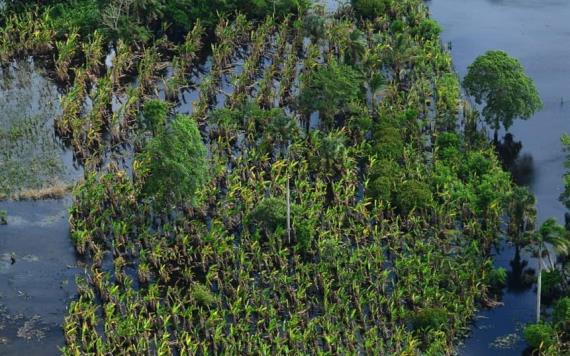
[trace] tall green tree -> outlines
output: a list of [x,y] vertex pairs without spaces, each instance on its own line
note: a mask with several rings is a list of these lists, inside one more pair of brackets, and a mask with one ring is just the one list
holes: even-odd
[[315,111],[319,112],[326,126],[330,128],[334,122],[335,116],[339,114],[348,113],[350,102],[358,102],[363,100],[365,96],[364,81],[362,74],[350,66],[333,62],[321,66],[315,71],[305,75],[304,81],[299,98],[299,106],[304,113],[309,114]]
[[567,255],[570,250],[570,240],[568,236],[568,233],[563,226],[557,223],[554,219],[550,218],[545,221],[534,235],[534,242],[538,258],[537,289],[537,306],[536,315],[537,323],[541,322],[540,321],[541,299],[543,259],[545,256],[549,262],[549,268],[553,268],[554,264],[551,257],[549,247],[558,253]]
[[507,131],[516,118],[528,119],[537,111],[541,109],[543,105],[533,81],[526,74],[523,66],[517,59],[510,57],[505,51],[489,51],[483,55],[478,57],[468,68],[468,73],[464,79],[463,84],[468,94],[474,97],[478,104],[485,104],[482,114],[485,120],[494,130],[494,141],[498,142],[498,131],[502,125]]
[[163,129],[153,138],[149,141],[138,159],[139,172],[143,178],[142,192],[145,197],[154,199],[162,206],[169,206],[173,204],[194,203],[196,190],[206,182],[207,172],[207,152],[194,119],[188,116],[179,115],[174,118],[171,124]]

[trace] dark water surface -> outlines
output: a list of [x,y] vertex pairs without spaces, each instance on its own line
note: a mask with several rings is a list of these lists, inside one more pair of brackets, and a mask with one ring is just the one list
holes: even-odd
[[68,200],[51,200],[34,202],[0,202],[0,208],[8,211],[8,225],[0,227],[0,355],[58,355],[58,346],[63,346],[63,335],[61,327],[68,302],[75,296],[75,276],[78,272],[74,250],[69,235],[69,228],[67,217]]
[[[528,185],[537,197],[539,221],[553,216],[563,223],[564,208],[557,199],[563,188],[562,180],[564,159],[559,137],[570,130],[570,1],[564,0],[433,0],[427,2],[434,17],[443,28],[443,42],[450,42],[454,61],[457,70],[463,78],[469,64],[478,56],[488,50],[499,49],[504,50],[521,61],[528,73],[535,81],[545,105],[543,110],[527,121],[517,121],[510,130],[515,140],[522,142],[522,149],[515,163],[519,167],[515,179]],[[520,288],[512,282],[503,294],[504,306],[493,310],[485,310],[479,313],[471,335],[459,350],[461,355],[520,355],[526,347],[521,334],[521,324],[534,321],[536,294],[534,288]],[[511,272],[511,261],[514,255],[513,249],[507,246],[496,258],[496,265],[504,267]],[[500,347],[511,342],[515,342],[512,348]],[[536,267],[536,262],[530,259],[529,266]]]
[[[8,225],[0,227],[0,355],[56,355],[64,340],[61,326],[66,312],[66,307],[75,292],[76,259],[69,233],[68,215],[69,199],[31,202],[0,201],[0,209],[8,213]],[[3,66],[0,70],[0,196],[24,190],[45,187],[60,183],[68,184],[81,176],[81,169],[76,167],[70,150],[66,149],[55,135],[53,126],[54,120],[60,113],[58,88],[31,59]]]

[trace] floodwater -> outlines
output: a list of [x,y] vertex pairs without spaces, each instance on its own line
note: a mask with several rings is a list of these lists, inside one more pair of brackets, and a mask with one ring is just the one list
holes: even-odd
[[[68,303],[75,295],[75,275],[80,272],[76,266],[75,252],[69,235],[68,210],[71,201],[67,199],[33,202],[0,201],[0,210],[8,213],[8,225],[0,225],[0,355],[58,355],[58,348],[64,344],[62,325]],[[71,152],[65,149],[54,133],[53,123],[60,110],[58,88],[29,60],[3,66],[0,71],[0,161],[0,196],[9,195],[20,190],[40,188],[63,182],[68,183],[80,176],[81,170],[74,166]]]
[[75,275],[80,272],[76,265],[75,252],[70,240],[67,212],[70,203],[69,199],[31,202],[0,202],[0,208],[8,211],[8,225],[0,227],[0,355],[58,355],[58,347],[63,346],[63,333],[61,328],[66,311],[66,307],[75,294]]
[[[563,187],[562,179],[565,159],[559,137],[564,133],[570,133],[570,48],[570,27],[567,22],[570,17],[570,2],[563,0],[432,0],[427,2],[433,16],[443,28],[443,42],[449,43],[457,71],[463,78],[469,65],[478,56],[489,50],[500,49],[519,59],[535,82],[544,102],[544,109],[528,121],[517,121],[509,131],[513,136],[513,141],[522,143],[522,149],[514,161],[515,179],[528,185],[537,198],[539,222],[553,216],[563,224],[565,209],[558,199]],[[524,288],[511,283],[504,292],[503,298],[504,306],[493,310],[483,310],[475,322],[471,335],[459,350],[461,355],[502,355],[506,353],[514,355],[523,353],[526,347],[521,334],[521,324],[534,321],[536,295],[535,288]],[[504,267],[512,273],[511,262],[515,251],[507,246],[496,258],[496,265]],[[537,262],[527,257],[529,267],[535,267]],[[506,347],[509,342],[513,344],[511,348]]]

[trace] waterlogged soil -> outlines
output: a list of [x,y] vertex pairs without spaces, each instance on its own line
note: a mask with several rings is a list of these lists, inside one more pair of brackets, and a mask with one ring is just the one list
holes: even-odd
[[76,266],[75,252],[70,239],[67,212],[70,203],[70,199],[30,202],[0,202],[0,209],[8,210],[8,225],[0,226],[0,355],[58,355],[58,347],[63,346],[64,340],[61,326],[66,312],[66,306],[75,295],[75,276],[81,271]]
[[[567,23],[570,18],[570,2],[563,0],[433,0],[428,2],[432,15],[443,27],[443,42],[450,46],[457,72],[463,77],[466,73],[468,65],[478,56],[489,50],[500,49],[519,59],[535,82],[544,102],[544,109],[528,121],[517,121],[509,131],[513,135],[511,143],[522,148],[513,150],[507,161],[513,162],[511,166],[515,180],[528,186],[537,197],[539,221],[553,216],[563,223],[565,209],[557,199],[563,188],[562,178],[565,159],[560,142],[560,135],[570,132],[570,59],[570,28]],[[514,249],[506,245],[496,257],[495,264],[505,268],[510,272],[509,286],[503,291],[502,301],[504,306],[491,310],[482,310],[476,319],[471,335],[459,350],[462,355],[519,355],[525,352],[526,344],[522,338],[522,325],[535,319],[536,290],[534,286],[525,287],[517,277],[521,264],[513,263]],[[523,253],[521,263],[526,263],[527,267],[536,268],[536,261]]]

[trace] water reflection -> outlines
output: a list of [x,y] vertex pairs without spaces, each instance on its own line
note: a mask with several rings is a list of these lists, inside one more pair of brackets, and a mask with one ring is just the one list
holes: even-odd
[[500,160],[504,169],[510,172],[515,183],[519,185],[529,186],[533,183],[534,177],[534,161],[532,155],[528,153],[521,154],[523,146],[522,141],[518,141],[514,139],[514,135],[508,132],[496,145],[496,149]]

